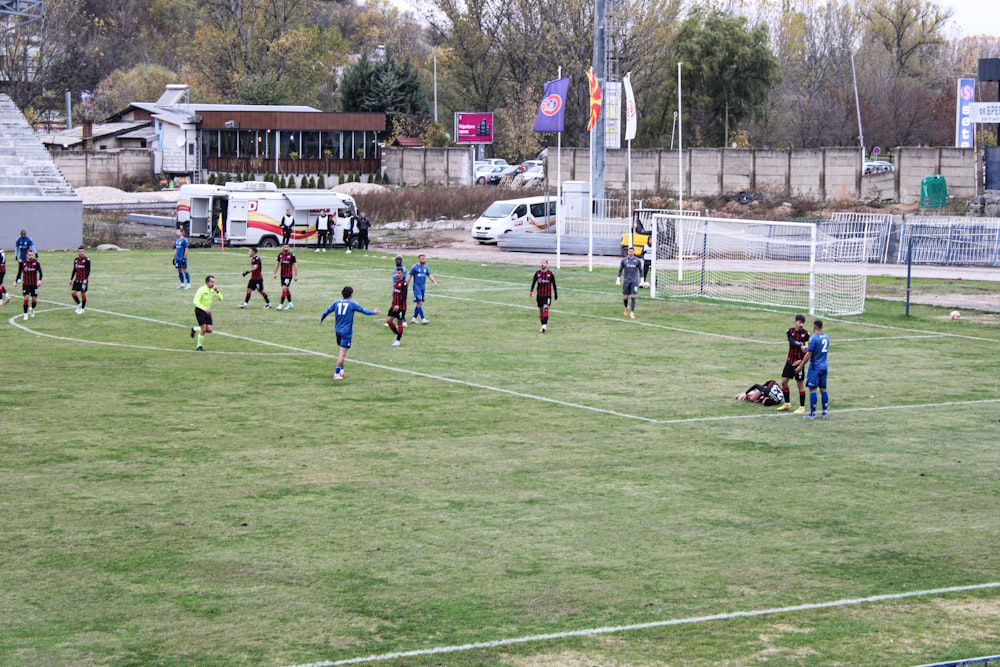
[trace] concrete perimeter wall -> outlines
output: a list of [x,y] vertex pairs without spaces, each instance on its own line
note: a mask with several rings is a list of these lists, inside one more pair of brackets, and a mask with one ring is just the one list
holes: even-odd
[[[82,200],[75,198],[44,197],[0,200],[0,247],[10,250],[21,229],[25,229],[39,251],[74,250],[82,243]],[[69,267],[50,272],[43,254],[41,261],[45,278],[56,276],[68,278]],[[8,284],[10,289],[17,272],[17,263],[12,254],[7,254]]]
[[145,149],[115,149],[104,151],[56,151],[51,153],[53,160],[73,187],[96,186],[118,187],[127,181],[148,181],[153,175],[154,153]]
[[[684,198],[730,195],[741,192],[762,192],[779,197],[798,197],[824,201],[874,199],[918,203],[923,177],[940,174],[945,177],[950,197],[962,200],[977,196],[978,171],[977,150],[946,147],[904,147],[895,149],[896,172],[862,176],[857,148],[838,148],[779,150],[693,148],[681,152],[665,150],[633,150],[631,156],[633,193],[678,193],[682,184]],[[423,149],[386,148],[383,154],[383,167],[390,183],[404,185],[471,185],[472,155],[470,148]],[[585,148],[564,148],[560,156],[550,147],[546,167],[551,185],[555,182],[557,159],[561,164],[563,182],[589,180],[589,150]],[[626,191],[628,178],[628,158],[626,150],[608,150],[604,185],[609,193]],[[682,170],[678,173],[678,159],[682,159]]]

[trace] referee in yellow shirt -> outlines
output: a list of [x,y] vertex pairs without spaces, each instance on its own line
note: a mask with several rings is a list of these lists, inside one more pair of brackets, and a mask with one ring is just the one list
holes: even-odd
[[195,308],[196,319],[200,328],[200,331],[193,326],[190,329],[190,334],[193,339],[197,336],[197,344],[196,351],[204,351],[203,344],[205,336],[213,331],[213,323],[211,309],[214,299],[222,301],[223,297],[215,285],[215,277],[210,275],[205,278],[205,284],[197,290],[193,301]]

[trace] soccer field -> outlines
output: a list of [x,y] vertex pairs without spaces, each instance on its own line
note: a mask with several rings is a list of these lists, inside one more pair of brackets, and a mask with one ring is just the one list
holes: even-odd
[[[1000,653],[1000,472],[997,320],[935,308],[870,299],[863,316],[824,319],[830,339],[830,419],[812,421],[732,399],[748,386],[781,375],[793,313],[642,296],[635,321],[625,320],[613,269],[557,269],[559,296],[544,336],[528,290],[535,267],[428,259],[440,287],[428,286],[427,326],[411,324],[397,349],[383,323],[390,299],[391,255],[300,252],[293,311],[265,310],[258,294],[244,311],[246,251],[191,250],[193,288],[212,272],[226,300],[213,309],[216,330],[197,354],[189,334],[194,290],[179,291],[169,252],[95,253],[87,314],[74,315],[67,282],[72,253],[42,253],[45,276],[36,318],[22,320],[19,293],[2,310],[5,378],[0,418],[0,665],[511,665],[909,665]],[[331,322],[318,317],[348,283],[357,301],[384,316],[357,316],[344,382],[332,382],[337,350]],[[263,251],[265,285],[274,305],[279,300],[274,251]]]

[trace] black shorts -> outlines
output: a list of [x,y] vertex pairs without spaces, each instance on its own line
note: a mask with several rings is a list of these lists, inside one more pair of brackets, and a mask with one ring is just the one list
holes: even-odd
[[639,283],[636,281],[625,281],[623,284],[623,288],[622,292],[623,296],[636,296],[638,293]]
[[78,292],[86,292],[87,290],[88,283],[82,282],[73,282],[72,286],[71,291]]
[[212,314],[202,309],[196,307],[195,310],[196,319],[199,326],[203,326],[206,325],[211,326],[213,325]]
[[537,307],[542,308],[551,305],[552,301],[552,296],[545,296],[537,295],[536,298]]
[[248,291],[263,291],[263,279],[252,279],[248,281],[247,288]]
[[396,318],[400,319],[405,320],[406,316],[406,308],[405,304],[400,308],[395,306],[391,306],[388,312],[388,316],[391,318]]
[[784,378],[795,379],[796,381],[800,381],[804,380],[804,371],[798,371],[797,373],[792,363],[786,361],[781,377]]
[[38,286],[30,286],[22,284],[22,295],[27,296],[38,297]]
[[286,287],[290,286],[293,280],[292,277],[282,277],[281,280],[281,285],[285,287]]

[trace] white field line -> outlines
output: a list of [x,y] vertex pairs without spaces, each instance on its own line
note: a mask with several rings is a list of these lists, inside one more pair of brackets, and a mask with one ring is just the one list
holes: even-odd
[[[576,409],[660,425],[767,418],[781,418],[787,416],[771,411],[742,415],[731,415],[669,419],[660,419],[630,414],[603,408],[564,401],[549,397],[525,393],[499,387],[361,360],[352,359],[351,363],[378,369],[467,387]],[[838,410],[834,414],[875,411],[920,409],[999,403],[1000,398],[968,401],[944,402],[923,404],[849,408]],[[20,324],[18,314],[8,319],[9,324],[32,334],[63,341],[157,351],[175,352],[187,352],[183,350],[107,342],[100,342],[41,333]],[[335,360],[338,355],[217,331],[211,334],[284,350],[292,354],[316,356]],[[104,314],[139,320],[171,327],[189,328],[189,326],[145,317],[118,313],[102,310],[92,310]],[[249,356],[270,355],[276,353],[220,352],[208,353]],[[58,310],[73,307],[66,304],[55,304]]]
[[303,664],[294,667],[330,667],[384,661],[412,657],[469,651],[576,637],[588,637],[665,627],[792,613],[822,609],[836,608],[918,597],[935,596],[963,592],[1000,588],[1000,581],[982,584],[923,590],[798,605],[758,610],[739,611],[701,616],[616,626],[611,626],[510,638],[465,644],[374,655],[333,661],[326,661]]

